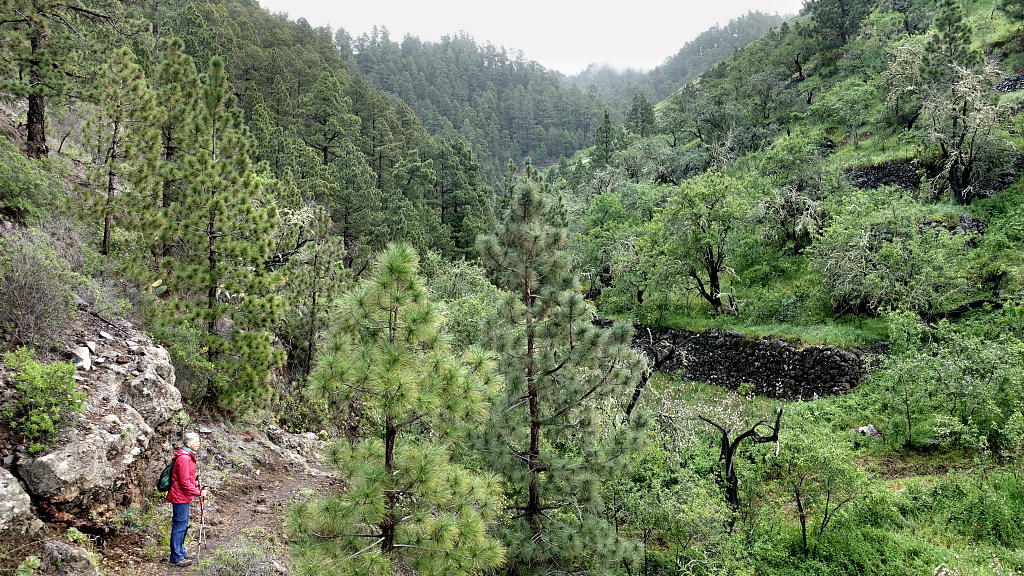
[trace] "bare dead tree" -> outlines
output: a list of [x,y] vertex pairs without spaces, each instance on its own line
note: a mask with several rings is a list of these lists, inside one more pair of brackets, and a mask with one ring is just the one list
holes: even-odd
[[[779,406],[773,426],[768,419],[761,419],[737,436],[731,438],[735,428],[727,424],[720,424],[702,415],[697,415],[698,419],[716,428],[720,435],[720,461],[722,465],[719,480],[724,486],[726,494],[726,499],[732,509],[736,510],[739,506],[738,483],[738,477],[735,470],[735,456],[740,446],[744,441],[749,439],[753,444],[776,443],[776,456],[779,451],[778,439],[783,408]],[[766,435],[759,433],[758,428],[762,426],[771,426],[771,433]]]

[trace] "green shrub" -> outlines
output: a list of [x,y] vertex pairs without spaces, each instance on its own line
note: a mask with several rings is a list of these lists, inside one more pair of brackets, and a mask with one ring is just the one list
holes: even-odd
[[24,230],[0,239],[0,330],[18,343],[30,343],[40,346],[54,346],[61,338],[77,312],[73,304],[73,283],[76,277],[65,260],[57,256],[46,235],[36,230]]
[[35,161],[25,158],[7,138],[0,138],[0,212],[5,212],[20,220],[37,219],[45,215],[45,208],[55,200],[57,189],[55,183],[40,165],[41,161]]
[[40,558],[36,556],[28,556],[18,566],[15,571],[15,576],[33,576],[38,574],[42,574],[41,567],[42,564]]
[[13,381],[15,385],[13,399],[5,404],[0,413],[16,429],[24,434],[31,453],[37,453],[47,448],[47,442],[54,437],[59,427],[69,421],[72,416],[82,411],[86,393],[77,390],[74,379],[75,367],[68,362],[56,362],[46,365],[36,362],[32,357],[32,351],[24,347],[4,355],[4,362],[14,372]]
[[831,300],[833,312],[877,313],[887,308],[922,313],[933,313],[949,310],[978,297],[978,280],[971,272],[967,257],[967,234],[954,235],[947,228],[955,215],[935,211],[919,204],[899,189],[882,187],[876,190],[851,190],[829,208],[834,217],[824,228],[809,251],[811,261],[822,278],[824,287]]
[[279,425],[284,429],[294,433],[309,432],[318,433],[322,430],[328,429],[331,425],[331,415],[325,403],[314,400],[304,393],[301,387],[302,381],[297,380],[283,385],[278,394],[280,401],[277,413]]

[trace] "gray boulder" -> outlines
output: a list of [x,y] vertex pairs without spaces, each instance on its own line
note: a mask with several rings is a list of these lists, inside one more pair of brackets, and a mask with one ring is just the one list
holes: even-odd
[[881,435],[876,428],[871,424],[867,424],[869,425],[859,427],[858,431],[861,435],[865,435],[871,437],[876,437]]
[[48,573],[60,576],[102,576],[86,549],[55,540],[51,540],[44,543],[44,556],[51,569]]
[[31,502],[29,497],[18,480],[6,469],[0,467],[0,530],[26,530],[35,518],[31,510]]
[[153,431],[138,412],[130,406],[119,403],[109,406],[109,412],[78,428],[70,429],[63,434],[55,448],[40,457],[23,459],[19,465],[19,472],[30,492],[54,502],[71,502],[93,489],[111,489],[115,482],[146,450]]
[[163,347],[140,347],[141,353],[135,370],[142,372],[128,383],[128,392],[130,403],[142,416],[151,428],[156,428],[170,419],[182,408],[181,393],[175,386],[175,375],[169,354]]

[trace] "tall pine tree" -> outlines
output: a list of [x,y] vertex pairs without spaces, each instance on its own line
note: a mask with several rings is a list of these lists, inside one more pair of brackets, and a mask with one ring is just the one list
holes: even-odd
[[[499,354],[499,372],[505,376],[506,390],[495,403],[483,443],[492,464],[505,478],[510,514],[506,521],[510,573],[603,573],[619,568],[627,546],[600,516],[599,479],[624,464],[622,454],[632,446],[632,430],[630,426],[608,427],[619,414],[613,399],[627,399],[635,377],[642,373],[643,361],[630,348],[632,328],[622,323],[606,329],[594,326],[595,309],[583,299],[577,278],[571,273],[565,247],[567,235],[564,212],[528,177],[519,182],[515,197],[496,234],[477,240],[482,261],[495,275],[499,287],[509,292],[487,323],[488,344]],[[600,417],[603,409],[614,413]]]
[[114,33],[126,32],[132,25],[125,16],[123,4],[117,0],[6,0],[0,3],[0,32],[6,39],[0,43],[0,60],[17,63],[18,72],[15,77],[4,77],[0,82],[0,89],[27,99],[26,124],[27,128],[26,151],[32,157],[47,156],[46,112],[48,100],[66,95],[73,84],[80,88],[83,79],[87,81],[99,65],[98,56],[106,53],[105,44]]
[[[135,62],[133,53],[127,48],[121,48],[114,53],[111,60],[102,67],[95,96],[99,111],[86,125],[86,140],[95,154],[96,166],[91,175],[93,182],[103,192],[97,200],[103,221],[103,230],[100,251],[105,255],[110,253],[111,238],[115,215],[125,218],[130,214],[136,216],[153,213],[154,189],[159,185],[159,136],[160,114],[152,92],[148,86],[142,70]],[[125,194],[126,185],[133,194],[134,201]]]
[[324,72],[319,78],[313,89],[304,96],[300,104],[300,117],[304,119],[303,136],[307,144],[318,151],[321,155],[323,164],[328,164],[338,156],[337,149],[343,144],[345,139],[351,139],[358,133],[359,119],[350,113],[351,103],[344,95],[342,84],[334,74]]
[[601,124],[597,129],[595,133],[595,151],[593,157],[595,168],[601,168],[610,164],[614,150],[614,129],[612,125],[608,111],[606,110]]
[[166,281],[176,297],[176,306],[163,318],[175,328],[194,334],[203,361],[205,392],[224,407],[237,408],[267,400],[269,374],[283,359],[283,353],[272,346],[271,328],[278,322],[282,306],[279,297],[267,296],[276,277],[263,273],[275,220],[274,210],[259,207],[260,184],[251,170],[249,135],[227,80],[222,61],[216,57],[210,60],[208,72],[201,77],[198,113],[191,117],[192,131],[197,139],[195,151],[184,158],[183,181],[189,184],[169,208],[168,237],[175,238],[171,255],[165,262]]
[[175,37],[161,43],[155,84],[157,99],[163,121],[160,127],[161,145],[161,172],[162,188],[160,192],[160,205],[165,209],[181,198],[188,184],[183,177],[186,156],[194,154],[197,139],[195,135],[196,125],[194,118],[199,104],[199,78],[192,58],[185,53],[183,42]]
[[942,88],[950,91],[957,78],[957,67],[970,68],[978,66],[982,62],[981,54],[971,49],[971,29],[966,20],[966,13],[960,0],[939,0],[932,32],[925,50],[925,72],[935,82],[946,85]]
[[643,93],[636,93],[633,98],[632,105],[626,116],[625,123],[626,130],[645,138],[654,132],[655,124],[655,117],[653,108]]
[[288,519],[300,561],[299,574],[416,574],[441,576],[479,574],[500,566],[505,553],[500,543],[487,532],[501,509],[497,477],[473,472],[452,460],[453,446],[464,423],[479,422],[486,413],[485,398],[495,383],[492,361],[481,351],[471,352],[463,363],[452,357],[440,332],[441,316],[418,275],[418,260],[411,245],[391,245],[377,260],[369,276],[343,298],[332,336],[327,339],[310,381],[313,395],[331,401],[333,408],[357,405],[361,414],[356,441],[341,440],[331,446],[330,457],[347,479],[346,491],[297,505]]

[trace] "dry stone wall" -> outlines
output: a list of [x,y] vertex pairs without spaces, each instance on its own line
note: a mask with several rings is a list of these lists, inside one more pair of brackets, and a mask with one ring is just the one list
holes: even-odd
[[858,384],[865,375],[865,360],[861,352],[824,345],[802,346],[787,340],[771,336],[758,338],[732,331],[714,329],[703,332],[648,327],[636,323],[633,344],[645,353],[661,372],[685,370],[686,379],[713,383],[733,390],[745,383],[751,383],[758,395],[787,399],[809,399],[848,392]]

